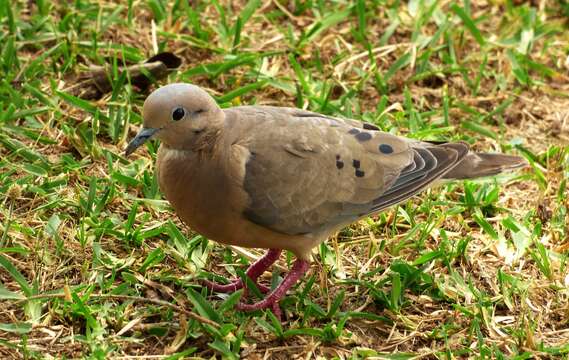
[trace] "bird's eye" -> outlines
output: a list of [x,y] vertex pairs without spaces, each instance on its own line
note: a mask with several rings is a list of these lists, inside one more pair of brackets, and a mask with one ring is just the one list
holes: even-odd
[[185,115],[185,111],[184,108],[180,107],[178,107],[174,109],[172,113],[172,119],[175,121],[181,120]]

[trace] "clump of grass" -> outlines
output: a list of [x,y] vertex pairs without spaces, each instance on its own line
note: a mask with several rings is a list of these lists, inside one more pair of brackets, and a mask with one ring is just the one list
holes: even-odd
[[[567,290],[569,139],[567,84],[567,6],[562,2],[489,4],[424,1],[386,3],[382,1],[289,2],[162,1],[113,3],[89,1],[73,2],[0,2],[0,214],[0,348],[3,358],[160,356],[173,358],[222,356],[228,358],[255,356],[288,357],[301,354],[343,358],[559,357],[569,353],[566,322]],[[432,141],[465,140],[479,150],[521,153],[531,164],[531,170],[490,180],[448,184],[383,213],[351,226],[317,249],[314,270],[282,301],[286,320],[280,324],[270,312],[240,313],[233,309],[241,293],[225,296],[209,293],[199,285],[200,278],[236,277],[261,252],[222,248],[181,225],[161,197],[153,170],[157,144],[129,160],[122,157],[122,148],[140,123],[140,107],[146,95],[131,85],[129,75],[119,75],[118,67],[139,62],[161,51],[172,51],[183,59],[183,65],[167,81],[188,81],[207,88],[223,107],[245,104],[288,105],[372,122],[389,132]],[[97,102],[80,99],[66,92],[91,65],[110,65],[113,91]],[[290,255],[264,281],[276,284],[290,263]]]

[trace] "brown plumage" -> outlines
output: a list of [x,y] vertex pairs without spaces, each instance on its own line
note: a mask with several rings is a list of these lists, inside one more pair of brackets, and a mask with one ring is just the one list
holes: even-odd
[[[464,179],[491,175],[524,166],[526,162],[520,157],[498,154],[472,153],[466,143],[433,144],[395,136],[378,130],[374,125],[353,120],[336,118],[293,108],[256,106],[243,106],[222,110],[204,90],[190,84],[172,84],[159,89],[149,96],[143,107],[144,127],[127,148],[128,155],[145,141],[154,137],[162,141],[158,154],[157,167],[160,188],[182,220],[201,234],[220,243],[274,250],[251,267],[247,274],[254,280],[278,258],[279,250],[290,250],[298,257],[297,263],[282,285],[271,293],[262,302],[251,305],[241,304],[240,308],[247,310],[270,307],[278,313],[277,301],[296,280],[307,270],[312,248],[346,225],[408,199],[439,179]],[[212,289],[231,291],[243,286],[239,280],[225,287],[208,283]]]

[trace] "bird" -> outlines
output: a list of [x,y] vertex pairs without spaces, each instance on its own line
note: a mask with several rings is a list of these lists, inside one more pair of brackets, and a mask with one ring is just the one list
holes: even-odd
[[[218,243],[242,247],[267,249],[266,254],[253,263],[245,273],[266,296],[253,304],[242,300],[236,306],[238,310],[247,311],[270,309],[280,318],[282,314],[279,303],[289,289],[309,271],[312,249],[343,228],[360,219],[373,215],[402,202],[443,180],[462,180],[494,175],[526,166],[526,159],[513,155],[473,152],[465,142],[428,142],[397,136],[380,130],[376,125],[352,119],[330,116],[297,108],[268,106],[236,106],[222,109],[208,92],[196,85],[185,83],[173,83],[158,88],[147,97],[142,108],[142,128],[126,147],[125,156],[129,155],[150,139],[161,140],[156,159],[157,180],[161,191],[181,220],[192,229]],[[257,282],[258,278],[276,262],[283,251],[293,252],[296,259],[280,284],[274,290]],[[233,292],[246,287],[241,278],[225,284],[204,281],[205,286],[215,292]]]

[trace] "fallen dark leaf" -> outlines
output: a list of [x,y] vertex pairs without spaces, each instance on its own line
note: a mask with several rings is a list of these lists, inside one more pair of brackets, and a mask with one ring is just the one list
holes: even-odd
[[[177,68],[181,65],[182,60],[171,52],[163,52],[148,59],[146,62],[119,68],[119,75],[126,70],[130,74],[131,84],[135,86],[140,92],[146,91],[150,84],[167,76],[169,72]],[[79,82],[67,89],[68,93],[86,100],[97,100],[112,91],[112,72],[110,66],[106,66],[100,67],[92,67],[89,72],[80,75]]]
[[174,69],[178,68],[181,64],[181,59],[172,53],[168,52],[163,52],[153,56],[146,61],[146,63],[159,62],[163,62],[161,63],[165,64],[168,69]]

